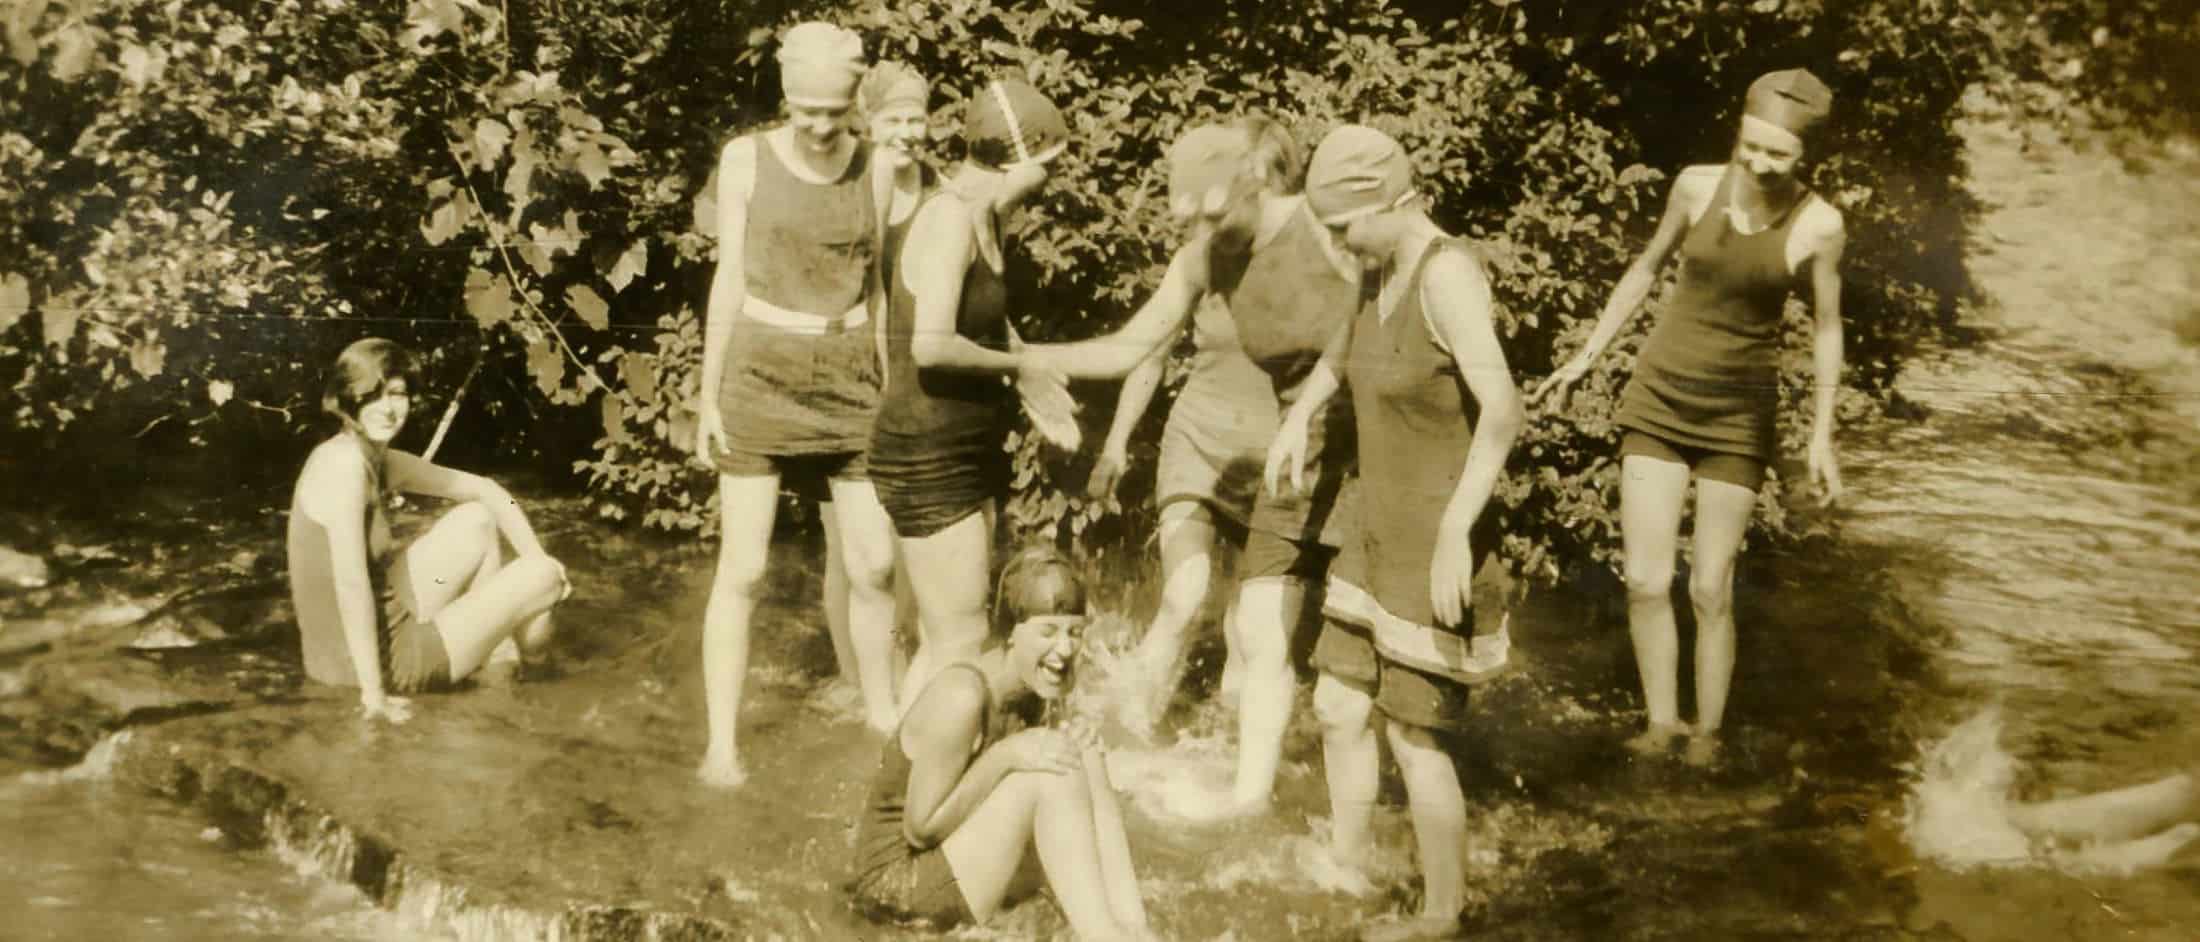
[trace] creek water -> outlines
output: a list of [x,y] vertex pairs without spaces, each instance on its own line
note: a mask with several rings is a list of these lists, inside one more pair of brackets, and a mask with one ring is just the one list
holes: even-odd
[[[1920,415],[1849,433],[1843,452],[1850,490],[1833,537],[1746,555],[1737,588],[1742,635],[1725,757],[1714,771],[1625,758],[1616,742],[1641,722],[1625,631],[1602,584],[1536,594],[1514,614],[1515,672],[1480,692],[1459,765],[1470,796],[1469,875],[1476,935],[1489,938],[2191,939],[2200,923],[2200,873],[2191,850],[2133,871],[2084,865],[2012,836],[2003,803],[2135,784],[2200,763],[2200,506],[2200,432],[2135,378],[2049,340],[2002,337],[1920,358],[1900,384]],[[694,785],[702,713],[693,655],[708,561],[700,551],[661,551],[575,518],[543,527],[582,582],[567,622],[584,626],[562,674],[517,688],[422,698],[411,725],[378,732],[339,722],[295,722],[264,759],[331,812],[488,888],[487,899],[556,910],[567,896],[720,914],[759,938],[917,938],[858,922],[838,897],[851,823],[877,753],[852,716],[819,706],[816,688],[833,663],[815,614],[814,564],[779,567],[762,609],[742,736],[752,781],[736,793]],[[239,849],[198,815],[106,780],[123,740],[68,770],[0,768],[0,934],[12,938],[514,938],[547,931],[524,921],[440,918],[414,894],[384,909],[334,878],[328,837],[277,835],[270,847]],[[1348,869],[1322,851],[1326,812],[1317,737],[1302,689],[1272,816],[1238,824],[1204,820],[1231,775],[1228,716],[1209,702],[1181,702],[1152,742],[1116,735],[1109,766],[1125,799],[1150,912],[1168,936],[1195,940],[1341,937],[1369,916],[1412,905],[1411,839],[1398,783],[1387,780],[1374,861]],[[1023,938],[1061,928],[1050,906],[1035,903],[960,938]],[[1104,645],[1087,658],[1081,700],[1103,703],[1124,688]]]

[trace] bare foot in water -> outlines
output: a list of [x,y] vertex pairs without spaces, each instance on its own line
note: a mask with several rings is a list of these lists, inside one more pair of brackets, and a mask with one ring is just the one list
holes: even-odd
[[1700,769],[1708,769],[1714,767],[1718,762],[1721,744],[1718,738],[1718,730],[1696,730],[1691,733],[1683,754],[1683,761],[1689,766]]
[[704,785],[728,789],[737,788],[744,784],[747,777],[746,772],[736,756],[730,755],[707,754],[697,772],[698,780]]
[[1686,729],[1679,724],[1661,724],[1653,723],[1642,732],[1626,740],[1624,744],[1627,749],[1638,755],[1648,757],[1662,757],[1669,752],[1674,741],[1685,735]]

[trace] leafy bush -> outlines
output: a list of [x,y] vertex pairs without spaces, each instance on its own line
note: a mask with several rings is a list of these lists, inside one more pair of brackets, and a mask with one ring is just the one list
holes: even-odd
[[[1440,221],[1486,243],[1517,378],[1531,384],[1578,344],[1616,277],[1649,234],[1673,170],[1725,158],[1744,88],[1763,70],[1805,65],[1833,84],[1840,101],[1814,183],[1846,211],[1851,235],[1845,287],[1854,416],[1870,409],[1910,346],[1934,335],[1968,289],[1960,264],[1968,205],[1954,116],[1973,83],[2033,107],[2074,49],[2112,64],[2062,84],[2052,107],[2183,108],[2192,82],[2134,89],[2108,81],[2191,45],[2193,21],[2162,2],[2157,25],[2096,38],[2124,9],[2101,0],[2063,0],[2022,17],[1988,0],[1762,0],[1744,5],[1668,0],[1606,5],[1340,1],[1161,4],[1143,0],[770,2],[618,0],[563,4],[414,0],[400,8],[334,0],[69,0],[8,11],[0,89],[0,244],[22,248],[0,259],[0,398],[10,450],[63,440],[92,415],[161,447],[251,450],[305,435],[318,368],[349,339],[377,332],[429,352],[430,391],[448,391],[479,356],[486,365],[450,447],[473,460],[527,458],[583,477],[606,515],[682,532],[713,525],[712,475],[688,461],[704,299],[714,248],[707,202],[718,145],[777,113],[771,38],[797,15],[834,18],[867,32],[873,53],[906,59],[943,81],[939,141],[951,142],[965,92],[989,70],[1017,66],[1065,107],[1075,140],[1023,235],[1041,278],[1018,327],[1033,339],[1079,338],[1115,327],[1145,295],[1176,240],[1162,212],[1160,154],[1186,124],[1259,108],[1294,122],[1306,146],[1339,121],[1378,121],[1406,140]],[[1510,564],[1545,581],[1616,556],[1613,401],[1629,364],[1625,342],[1584,385],[1569,416],[1534,421],[1500,494]],[[1139,517],[1082,496],[1083,463],[1018,437],[1014,528],[1104,547],[1141,530]],[[1768,494],[1759,536],[1787,530],[1777,490]],[[1088,408],[1088,441],[1110,416]],[[1807,374],[1799,345],[1789,373]]]

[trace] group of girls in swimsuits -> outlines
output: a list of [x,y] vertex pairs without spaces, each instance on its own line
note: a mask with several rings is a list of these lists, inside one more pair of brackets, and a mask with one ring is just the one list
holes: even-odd
[[[1331,129],[1303,162],[1289,130],[1258,116],[1188,129],[1168,151],[1168,197],[1183,236],[1155,293],[1117,333],[1077,343],[1025,344],[1014,331],[1016,229],[1070,138],[1063,115],[1026,81],[994,78],[969,91],[960,162],[938,179],[919,161],[932,87],[901,63],[865,64],[860,38],[836,26],[807,22],[785,33],[778,54],[787,121],[727,143],[716,171],[717,269],[709,292],[695,454],[719,470],[720,550],[702,631],[708,739],[699,777],[729,787],[745,779],[735,737],[753,619],[781,488],[829,504],[827,613],[883,754],[859,828],[852,896],[868,912],[941,924],[983,920],[1042,879],[1081,938],[1150,936],[1117,803],[1098,750],[1046,720],[1075,676],[1088,588],[1075,562],[1049,549],[1025,550],[994,574],[994,504],[1009,491],[1008,437],[1022,411],[1057,444],[1075,447],[1067,380],[1128,378],[1091,486],[1109,490],[1127,465],[1127,438],[1187,323],[1198,351],[1164,433],[1157,487],[1165,592],[1137,657],[1160,679],[1145,708],[1166,704],[1219,532],[1242,532],[1237,591],[1224,625],[1240,742],[1229,812],[1255,815],[1267,807],[1297,686],[1290,652],[1301,625],[1319,625],[1312,655],[1336,850],[1354,855],[1365,846],[1386,738],[1406,786],[1425,888],[1419,913],[1374,928],[1380,938],[1447,937],[1464,907],[1464,797],[1449,755],[1473,686],[1502,665],[1503,647],[1475,634],[1472,582],[1496,544],[1489,501],[1527,414],[1501,345],[1490,282],[1477,250],[1434,222],[1400,142],[1362,124]],[[1788,70],[1753,84],[1730,162],[1679,173],[1657,234],[1620,282],[1583,349],[1525,399],[1560,401],[1633,316],[1677,245],[1681,274],[1622,399],[1622,511],[1631,626],[1649,717],[1635,749],[1660,752],[1685,736],[1690,759],[1712,759],[1733,656],[1732,563],[1772,452],[1778,327],[1789,292],[1807,281],[1816,307],[1816,404],[1808,467],[1829,497],[1840,489],[1831,436],[1840,359],[1841,214],[1803,185],[1797,169],[1831,96],[1809,73]],[[307,463],[291,522],[293,582],[312,676],[359,686],[369,712],[402,713],[401,692],[539,649],[566,581],[501,488],[389,448],[413,381],[402,350],[363,341],[341,359],[325,405],[344,425]],[[1666,595],[1689,481],[1698,484],[1691,596],[1698,615],[1696,725],[1677,720],[1673,615]],[[391,554],[379,495],[398,488],[466,501],[402,554]],[[919,641],[905,664],[896,643],[898,581],[908,591]]]

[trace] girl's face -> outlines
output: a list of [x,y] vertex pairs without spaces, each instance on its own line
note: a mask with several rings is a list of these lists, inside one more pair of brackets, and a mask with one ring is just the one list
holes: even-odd
[[798,142],[814,151],[830,151],[838,145],[843,135],[847,133],[851,110],[849,105],[826,107],[790,103],[786,105],[789,124],[795,132],[794,137]]
[[1195,238],[1210,237],[1225,244],[1240,245],[1250,244],[1257,229],[1260,216],[1262,180],[1250,174],[1239,177],[1224,187],[1217,187],[1201,199],[1189,221],[1190,235]]
[[870,138],[877,147],[880,159],[887,162],[892,169],[899,169],[913,164],[927,136],[929,128],[929,115],[924,109],[906,106],[889,109],[871,117],[868,127]]
[[360,405],[357,418],[360,427],[367,440],[378,445],[387,445],[395,438],[408,418],[411,398],[407,380],[401,376],[386,379],[375,395]]
[[1049,700],[1058,700],[1070,689],[1081,648],[1086,619],[1080,615],[1042,615],[1026,619],[1012,630],[1009,643],[1010,660],[1022,682],[1039,697]]
[[1379,268],[1392,250],[1395,244],[1400,213],[1396,208],[1364,214],[1339,224],[1325,224],[1334,242],[1361,260],[1363,267],[1370,269]]
[[1778,189],[1792,182],[1804,149],[1803,142],[1791,132],[1764,120],[1746,116],[1742,120],[1733,155],[1733,162],[1750,175],[1761,188]]

